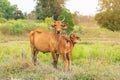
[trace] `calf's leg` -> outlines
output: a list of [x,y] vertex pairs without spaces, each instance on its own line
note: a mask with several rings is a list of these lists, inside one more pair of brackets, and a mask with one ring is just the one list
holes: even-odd
[[62,55],[64,66],[64,71],[67,71],[68,63],[67,57],[66,54],[64,54]]
[[69,53],[67,54],[68,58],[67,57],[68,60],[68,71],[71,71],[71,53]]

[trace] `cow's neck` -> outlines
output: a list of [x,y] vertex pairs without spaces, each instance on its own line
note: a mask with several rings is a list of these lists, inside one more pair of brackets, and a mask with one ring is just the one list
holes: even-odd
[[61,36],[61,34],[56,34],[56,32],[54,32],[54,36],[57,41],[59,41],[59,40]]
[[61,36],[61,34],[57,35],[59,34],[56,34],[55,37],[58,42]]

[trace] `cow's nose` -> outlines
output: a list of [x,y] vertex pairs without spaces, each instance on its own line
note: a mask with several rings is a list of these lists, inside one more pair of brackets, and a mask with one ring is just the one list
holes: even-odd
[[57,30],[56,33],[59,34],[60,32],[60,30]]

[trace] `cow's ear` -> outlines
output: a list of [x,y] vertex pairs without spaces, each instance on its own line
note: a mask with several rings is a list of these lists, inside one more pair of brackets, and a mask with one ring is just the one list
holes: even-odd
[[50,28],[55,28],[55,25],[51,25]]
[[67,27],[64,23],[64,25],[62,25],[63,29],[67,29]]

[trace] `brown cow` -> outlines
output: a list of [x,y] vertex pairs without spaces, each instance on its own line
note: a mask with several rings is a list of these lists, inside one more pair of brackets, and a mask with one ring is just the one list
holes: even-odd
[[64,65],[64,71],[69,70],[71,70],[71,60],[72,52],[74,45],[79,38],[79,37],[74,34],[70,34],[69,38],[68,38],[64,36],[61,37],[58,44],[58,49],[57,49],[59,54],[61,54],[63,59]]
[[52,52],[51,53],[53,60],[53,64],[56,69],[57,67],[57,59],[58,55],[54,54],[57,52],[56,49],[59,39],[59,37],[60,37],[62,32],[62,28],[66,28],[66,27],[63,23],[64,20],[60,21],[54,21],[54,25],[50,26],[55,29],[53,30],[55,31],[51,32],[46,30],[40,29],[36,29],[30,32],[30,42],[32,54],[32,57],[34,65],[36,65],[37,59],[37,55],[39,51],[44,53],[48,52]]

